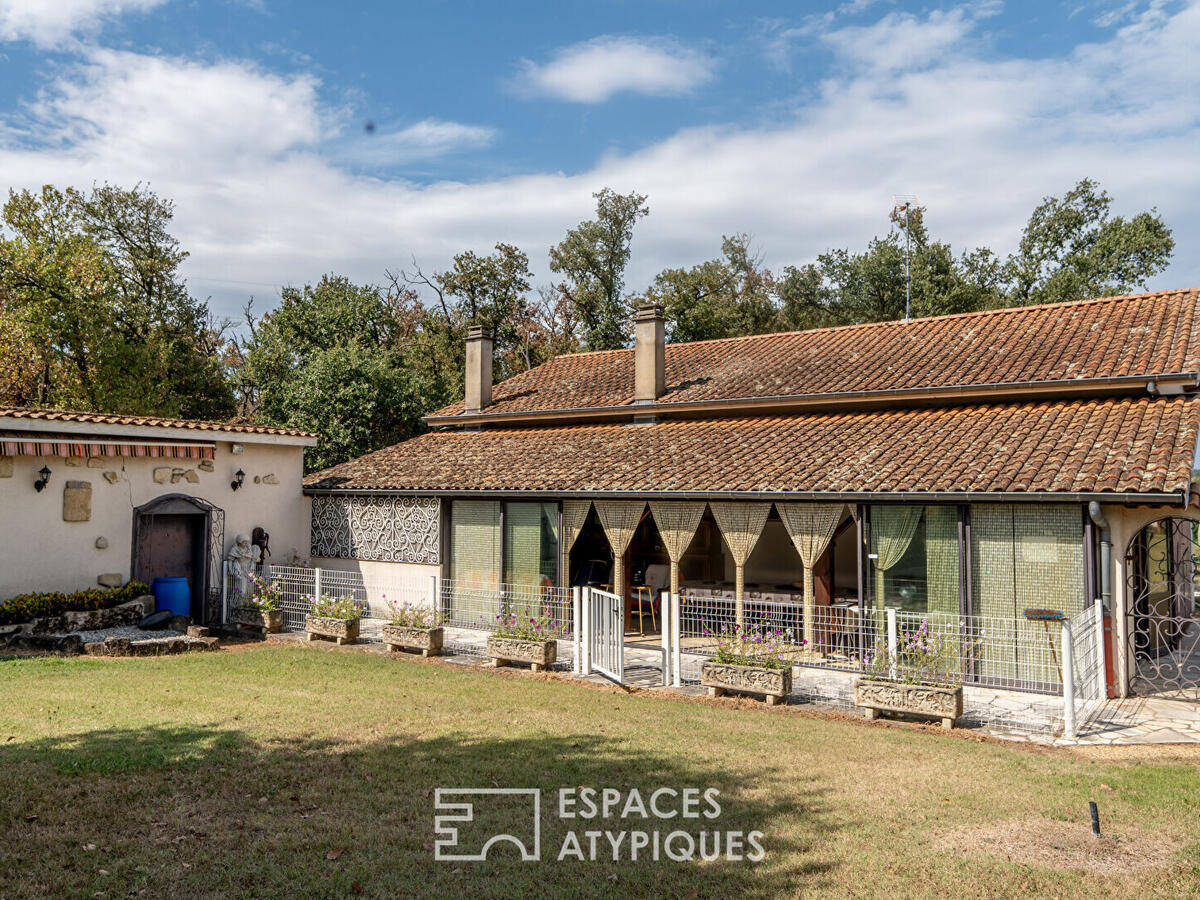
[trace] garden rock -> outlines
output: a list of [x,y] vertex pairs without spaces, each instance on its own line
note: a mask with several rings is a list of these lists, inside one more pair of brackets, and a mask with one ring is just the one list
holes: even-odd
[[163,610],[151,614],[144,617],[137,623],[137,627],[142,630],[166,630],[174,617],[173,613],[169,610]]

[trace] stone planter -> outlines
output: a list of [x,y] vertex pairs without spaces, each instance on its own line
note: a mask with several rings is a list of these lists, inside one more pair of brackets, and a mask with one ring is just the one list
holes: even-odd
[[961,686],[951,687],[906,684],[887,681],[873,681],[861,679],[855,683],[856,704],[866,709],[868,718],[873,719],[881,712],[896,712],[941,719],[943,728],[949,730],[953,727],[955,720],[963,714],[963,694]]
[[358,638],[360,630],[360,618],[346,619],[310,615],[306,615],[305,622],[305,628],[309,642],[320,637],[334,639],[338,645],[354,643]]
[[235,607],[230,613],[231,620],[234,624],[259,629],[267,633],[277,633],[283,630],[283,610],[274,610],[264,611],[252,608]]
[[792,670],[790,666],[778,669],[772,669],[707,661],[701,665],[701,685],[708,687],[710,696],[718,697],[729,691],[741,693],[762,694],[768,706],[777,704],[790,692],[792,683]]
[[557,660],[557,640],[540,641],[532,640],[523,640],[505,637],[489,636],[486,645],[486,652],[496,666],[502,666],[512,662],[530,663],[533,671],[540,671]]
[[423,628],[386,624],[382,628],[382,639],[394,651],[405,649],[419,651],[423,657],[440,655],[443,644],[444,631],[442,627]]

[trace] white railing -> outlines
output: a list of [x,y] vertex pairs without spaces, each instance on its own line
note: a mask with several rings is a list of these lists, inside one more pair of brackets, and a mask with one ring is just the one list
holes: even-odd
[[1073,732],[1064,736],[1073,737],[1088,725],[1104,705],[1107,699],[1107,685],[1102,607],[1098,602],[1070,620],[1069,630],[1072,659],[1072,691],[1064,691],[1064,706],[1071,705],[1071,716],[1064,707],[1064,720],[1068,726],[1074,725]]
[[439,608],[442,621],[445,626],[494,632],[504,617],[536,618],[559,639],[571,639],[574,633],[574,613],[571,589],[527,584],[477,583],[442,579]]
[[[885,653],[895,659],[897,647],[922,631],[950,644],[952,657],[946,671],[960,676],[967,684],[1060,695],[1063,687],[1062,635],[1059,623],[989,616],[974,616],[869,608],[861,612],[858,606],[816,606],[807,622],[803,605],[795,602],[746,600],[741,624],[749,630],[777,633],[783,640],[785,654],[798,666],[859,671],[870,654]],[[680,652],[706,657],[716,653],[718,633],[739,624],[732,600],[684,593],[680,601],[678,629]]]
[[414,576],[408,579],[366,579],[358,572],[299,566],[269,566],[264,574],[280,592],[285,627],[297,630],[304,629],[304,620],[317,596],[336,599],[351,598],[366,619],[384,620],[390,617],[392,605],[408,604],[431,607],[436,601],[436,579],[432,576]]

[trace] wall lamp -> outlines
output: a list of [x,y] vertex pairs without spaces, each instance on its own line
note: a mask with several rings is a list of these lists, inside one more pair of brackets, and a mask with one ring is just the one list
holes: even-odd
[[34,482],[34,487],[37,492],[41,492],[46,486],[52,473],[50,469],[44,465],[38,473],[39,479]]
[[236,491],[243,485],[245,478],[245,473],[240,468],[235,474],[234,479],[231,483],[231,489]]

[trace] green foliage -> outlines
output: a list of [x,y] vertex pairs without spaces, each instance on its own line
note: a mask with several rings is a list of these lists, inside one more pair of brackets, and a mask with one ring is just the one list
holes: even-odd
[[628,339],[628,305],[624,296],[624,273],[630,257],[633,228],[637,220],[649,214],[645,196],[634,192],[624,195],[605,188],[593,195],[597,201],[596,218],[585,221],[569,231],[564,240],[550,250],[550,269],[567,279],[558,288],[568,297],[580,324],[582,344],[586,350],[614,349],[624,346]]
[[428,606],[414,604],[410,602],[397,603],[388,600],[385,593],[383,598],[388,604],[392,612],[391,624],[402,627],[425,629],[434,628],[441,624],[441,615],[438,611]]
[[0,342],[0,403],[193,418],[224,419],[235,413],[233,398],[216,356],[220,333],[210,325],[206,304],[190,296],[177,272],[187,255],[167,230],[174,211],[171,204],[139,185],[130,190],[104,185],[84,194],[70,187],[63,192],[47,184],[39,193],[11,191],[0,217],[0,329],[10,335]]
[[443,372],[430,363],[437,355],[420,351],[430,336],[419,334],[422,312],[409,294],[386,293],[371,285],[355,285],[342,276],[325,275],[316,285],[284,289],[281,304],[253,324],[250,338],[243,344],[244,361],[237,375],[239,387],[254,408],[257,422],[307,429],[319,434],[319,445],[306,451],[306,467],[310,470],[323,468],[412,437],[424,429],[420,417],[446,399],[447,387]]
[[722,238],[722,257],[685,269],[667,269],[659,274],[640,300],[662,304],[668,324],[668,338],[676,343],[761,333],[773,330],[777,320],[774,297],[775,285],[773,276],[752,253],[748,236],[736,235]]
[[72,592],[53,592],[22,594],[0,602],[0,625],[25,623],[33,619],[57,616],[67,612],[90,611],[112,607],[149,593],[148,585],[135,581],[131,581],[121,587],[110,589],[91,588]]
[[513,609],[497,616],[494,631],[494,636],[520,640],[543,641],[555,639],[567,633],[567,624],[559,619],[554,610],[550,606],[532,607],[522,604],[520,608]]
[[892,681],[908,684],[950,687],[959,685],[963,682],[962,660],[969,657],[982,641],[963,639],[957,632],[957,627],[951,629],[931,627],[928,619],[923,619],[918,628],[899,630],[895,659],[891,657],[886,641],[881,641],[865,654],[863,662],[864,677],[871,680]]
[[277,583],[250,572],[249,577],[252,585],[251,596],[247,598],[240,598],[237,604],[243,608],[252,609],[263,612],[269,612],[279,609],[282,603],[282,591]]
[[310,614],[314,616],[346,620],[359,619],[362,613],[352,597],[337,597],[321,596],[312,601]]
[[1006,301],[1012,305],[1066,301],[1135,291],[1151,277],[1166,269],[1175,245],[1169,229],[1154,209],[1128,218],[1110,216],[1112,198],[1091,179],[1083,179],[1061,198],[1048,197],[1035,209],[1024,230],[1018,251],[1009,258],[1004,273],[1009,286]]

